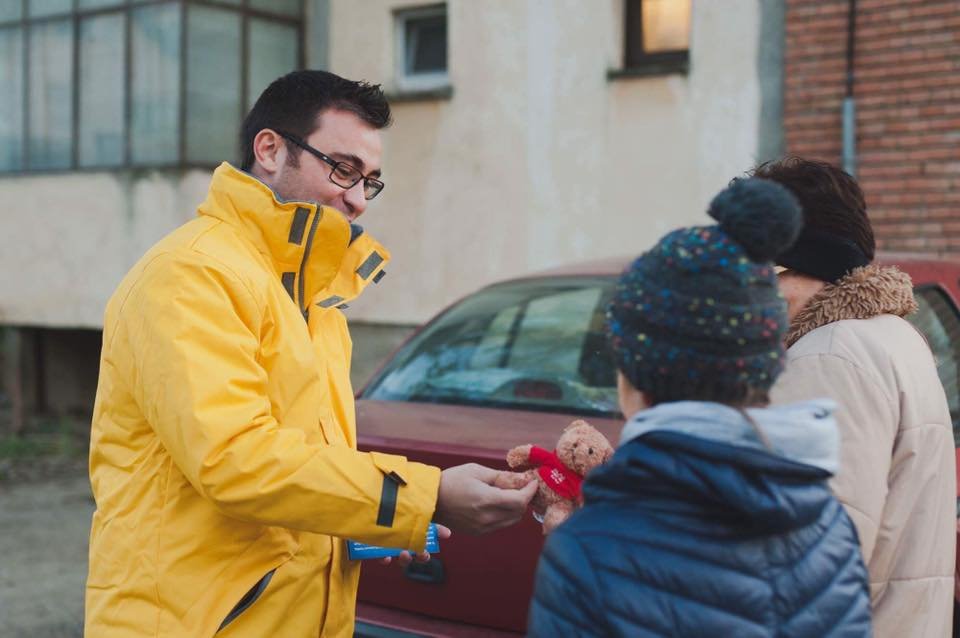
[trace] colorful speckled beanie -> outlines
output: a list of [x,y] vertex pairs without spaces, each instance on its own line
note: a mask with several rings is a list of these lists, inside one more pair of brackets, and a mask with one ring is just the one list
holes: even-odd
[[618,367],[633,385],[661,403],[705,396],[729,397],[732,402],[744,398],[749,389],[767,391],[782,370],[785,352],[783,338],[788,325],[785,301],[780,294],[771,260],[794,242],[802,226],[801,208],[792,194],[775,182],[756,179],[739,179],[715,197],[707,213],[720,224],[678,229],[666,235],[650,250],[639,257],[622,273],[607,312],[608,330]]

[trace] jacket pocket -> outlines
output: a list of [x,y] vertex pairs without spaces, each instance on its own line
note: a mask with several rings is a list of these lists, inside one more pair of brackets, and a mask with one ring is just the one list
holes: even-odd
[[275,572],[276,567],[268,572],[256,583],[248,591],[227,615],[217,629],[217,634],[222,630],[258,600],[267,587]]

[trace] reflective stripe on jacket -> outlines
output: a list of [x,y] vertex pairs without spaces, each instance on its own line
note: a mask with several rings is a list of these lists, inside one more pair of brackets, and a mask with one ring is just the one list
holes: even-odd
[[351,242],[351,226],[337,210],[299,202],[282,202],[258,179],[224,164],[217,169],[198,217],[163,238],[129,272],[107,305],[98,389],[92,426],[90,474],[97,507],[92,524],[86,600],[86,636],[336,636],[352,634],[359,565],[347,560],[343,538],[381,545],[422,549],[437,497],[440,470],[393,455],[357,452],[353,398],[349,380],[351,341],[339,306],[357,296],[369,282],[379,278],[390,254],[364,234]]

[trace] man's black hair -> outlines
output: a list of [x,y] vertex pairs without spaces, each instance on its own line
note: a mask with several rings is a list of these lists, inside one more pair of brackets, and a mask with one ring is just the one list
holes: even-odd
[[[255,161],[253,149],[254,138],[262,129],[269,129],[283,131],[304,140],[317,128],[317,116],[327,109],[337,109],[350,112],[377,129],[386,128],[391,122],[390,107],[379,85],[373,85],[363,81],[351,81],[326,71],[312,70],[301,70],[289,73],[272,82],[263,92],[245,118],[240,130],[242,159],[241,168],[250,171]],[[287,142],[291,157],[297,158],[301,149]]]

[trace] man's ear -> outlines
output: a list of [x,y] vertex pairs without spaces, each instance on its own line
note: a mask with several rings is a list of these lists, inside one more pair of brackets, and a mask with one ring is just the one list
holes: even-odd
[[258,169],[268,176],[274,175],[283,165],[286,161],[288,151],[284,139],[272,129],[264,128],[254,138],[253,145],[254,163],[252,169]]

